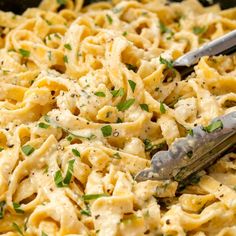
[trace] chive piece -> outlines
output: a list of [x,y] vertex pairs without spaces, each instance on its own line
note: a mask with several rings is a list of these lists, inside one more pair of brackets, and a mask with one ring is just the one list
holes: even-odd
[[124,90],[125,89],[121,88],[117,90],[114,90],[110,91],[113,97],[123,96],[124,94]]
[[188,151],[190,152],[186,152],[188,153],[186,154],[188,158],[191,158],[193,155],[193,151]]
[[133,92],[134,92],[136,85],[136,83],[134,81],[130,80],[128,80],[130,86]]
[[23,57],[29,57],[30,55],[30,51],[26,50],[21,48],[20,50],[19,48],[19,52],[22,56]]
[[41,236],[48,236],[43,230],[41,233]]
[[161,64],[165,64],[168,68],[173,69],[173,61],[169,61],[166,59],[160,56],[160,58],[159,59]]
[[106,96],[104,92],[98,91],[99,92],[95,92],[94,94],[99,97],[105,97]]
[[40,128],[46,129],[51,125],[45,124],[47,123],[40,122],[38,125]]
[[143,141],[145,146],[145,151],[151,151],[153,147],[153,146],[152,142],[148,139],[146,139]]
[[14,222],[13,221],[12,226],[14,229],[15,230],[21,235],[24,236],[24,235],[22,231],[18,225]]
[[190,129],[186,132],[190,135],[193,136],[194,134],[193,133],[193,129]]
[[203,26],[204,27],[194,26],[193,29],[193,33],[197,35],[200,35],[204,33],[205,31],[206,33],[207,28]]
[[122,35],[124,36],[128,36],[126,35],[128,34],[126,30],[125,33],[124,31]]
[[62,174],[60,170],[59,170],[55,173],[54,177],[54,181],[57,187],[59,188],[63,187],[63,179]]
[[34,147],[33,147],[30,145],[26,145],[22,147],[22,150],[25,155],[28,156],[34,152],[35,151]]
[[74,138],[74,136],[70,135],[69,134],[66,138],[70,143]]
[[147,104],[140,104],[141,109],[145,111],[149,112],[149,108]]
[[65,44],[64,47],[69,50],[72,50],[72,48],[70,44]]
[[163,34],[164,33],[168,33],[168,37],[165,39],[170,40],[174,34],[174,32],[170,29],[162,22],[160,22],[160,25],[159,25],[161,33]]
[[128,70],[133,70],[131,71],[137,72],[137,68],[138,69],[135,65],[130,64],[126,64],[126,68],[127,66]]
[[48,123],[50,123],[50,119],[48,115],[44,115],[44,120]]
[[202,128],[207,132],[210,133],[218,129],[222,129],[223,128],[223,124],[221,120],[218,120],[212,123],[206,127]]
[[19,203],[13,202],[13,206],[16,213],[24,214],[24,210],[20,209],[21,205]]
[[57,3],[60,5],[65,5],[66,4],[66,0],[57,0]]
[[5,201],[1,201],[0,204],[0,219],[3,219],[4,215],[4,207],[6,203]]
[[118,116],[116,123],[123,123],[122,119],[119,117]]
[[74,165],[75,159],[71,160],[70,160],[68,164],[68,168],[66,174],[66,175],[63,182],[64,184],[64,186],[68,186],[70,183],[72,177]]
[[110,25],[111,24],[113,23],[113,20],[111,16],[107,14],[106,15],[107,19]]
[[64,54],[63,61],[66,63],[68,63],[68,57],[65,55]]
[[104,137],[110,136],[112,133],[112,129],[111,125],[105,125],[107,126],[103,126],[101,129],[102,133]]
[[99,198],[102,197],[109,196],[106,194],[86,194],[88,195],[83,195],[82,198],[84,201],[94,200]]
[[1,152],[5,149],[3,147],[0,147],[0,152]]
[[80,213],[83,215],[91,216],[91,213],[89,209],[85,210],[81,210]]
[[112,156],[112,158],[117,159],[121,159],[121,157],[119,153],[114,153]]
[[166,110],[164,105],[161,101],[160,104],[160,111],[162,114],[166,113]]
[[135,101],[135,99],[129,99],[124,102],[120,102],[118,105],[117,103],[117,109],[120,111],[124,111],[130,108],[132,104],[133,105]]
[[75,156],[80,157],[81,156],[79,151],[76,149],[72,149],[72,152]]

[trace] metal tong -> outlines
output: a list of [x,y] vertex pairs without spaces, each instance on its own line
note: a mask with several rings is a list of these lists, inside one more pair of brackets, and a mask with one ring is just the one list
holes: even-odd
[[168,151],[159,151],[152,157],[151,168],[143,170],[135,177],[136,181],[155,180],[167,180],[171,179],[180,182],[186,179],[193,174],[209,166],[226,152],[231,149],[235,151],[236,145],[236,111],[235,111],[223,116],[216,118],[207,127],[199,126],[194,127],[185,138],[180,138],[171,145]]
[[[231,148],[235,149],[236,143],[236,111],[223,116],[215,118],[208,127],[197,126],[191,130],[190,134],[184,138],[180,138],[171,145],[168,151],[159,151],[152,157],[151,168],[142,171],[134,178],[138,181],[153,180],[165,180],[172,179],[180,182],[192,176],[210,165],[218,158],[222,156],[225,152]],[[222,54],[230,54],[236,51],[236,30],[235,30],[213,41],[194,51],[190,52],[179,58],[173,63],[174,67],[180,72],[182,77],[184,77],[193,71],[193,67],[199,60],[203,56],[210,56]]]

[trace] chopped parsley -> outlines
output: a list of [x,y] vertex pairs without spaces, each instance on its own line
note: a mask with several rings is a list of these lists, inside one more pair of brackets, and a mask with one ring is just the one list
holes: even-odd
[[106,96],[104,92],[98,91],[99,92],[95,92],[94,94],[99,97],[105,97]]
[[20,235],[24,236],[23,232],[22,231],[18,225],[19,224],[17,224],[14,222],[13,221],[12,226],[16,232],[17,231]]
[[46,129],[51,125],[45,124],[47,123],[40,122],[38,125],[40,128]]
[[111,16],[107,14],[106,15],[107,19],[110,25],[111,24],[113,23],[113,20]]
[[162,114],[166,113],[166,110],[164,105],[161,101],[160,104],[160,111]]
[[65,5],[67,1],[65,0],[57,0],[57,3],[60,5]]
[[118,103],[117,105],[117,109],[120,111],[124,111],[128,109],[134,104],[135,100],[136,99],[129,99],[123,102]]
[[75,159],[71,160],[68,162],[68,168],[66,174],[66,175],[63,182],[64,182],[64,186],[68,186],[71,180],[73,172],[74,165]]
[[80,157],[81,156],[79,151],[76,149],[72,149],[72,152],[75,156]]
[[168,37],[167,38],[168,40],[171,39],[174,34],[174,32],[170,29],[162,22],[161,21],[159,25],[161,33],[163,34],[164,33],[168,33]]
[[173,69],[173,61],[171,60],[169,61],[161,56],[160,57],[159,59],[161,64],[165,64],[169,69]]
[[70,44],[65,44],[64,47],[69,50],[72,50],[72,48]]
[[127,66],[128,70],[133,70],[131,71],[137,72],[137,68],[138,69],[135,65],[130,64],[126,64],[126,68]]
[[63,180],[63,177],[61,171],[62,170],[58,170],[55,174],[54,177],[54,181],[57,187],[67,187],[69,184],[71,180],[73,172],[74,165],[75,159],[73,159],[68,162],[68,166],[65,178]]
[[119,153],[117,152],[118,153],[114,153],[112,156],[112,158],[117,159],[121,159],[121,157]]
[[88,209],[84,210],[81,210],[80,212],[82,215],[91,216],[91,211]]
[[1,201],[0,204],[0,219],[3,219],[4,215],[4,207],[6,203],[5,201]]
[[19,203],[13,202],[13,206],[16,213],[24,214],[24,210],[23,210],[20,208],[21,206]]
[[143,141],[145,146],[145,151],[151,151],[153,149],[153,145],[151,141],[148,139],[146,139]]
[[104,137],[110,136],[112,133],[112,129],[111,125],[105,125],[107,126],[103,126],[101,129],[102,133]]
[[0,152],[1,152],[5,149],[3,147],[0,147]]
[[216,130],[221,129],[223,128],[223,124],[221,120],[218,120],[212,123],[206,127],[203,128],[203,130],[209,133],[210,133]]
[[128,82],[132,90],[132,92],[134,92],[136,85],[136,83],[134,81],[130,80],[128,80]]
[[97,199],[102,197],[106,197],[109,195],[105,194],[85,194],[87,195],[83,195],[82,198],[84,201],[88,201]]
[[63,178],[62,174],[60,170],[59,170],[55,173],[54,177],[54,181],[57,187],[63,187]]
[[64,54],[63,61],[66,63],[68,63],[68,57],[65,55]]
[[19,52],[22,56],[23,57],[29,57],[30,55],[30,51],[26,50],[21,48],[20,50],[19,48]]
[[128,36],[126,35],[128,34],[126,30],[125,33],[124,31],[122,35],[124,36]]
[[190,135],[193,136],[194,135],[193,130],[194,129],[190,129],[186,132]]
[[197,35],[200,35],[204,33],[205,31],[206,33],[207,27],[203,26],[204,27],[194,26],[193,29],[193,33]]
[[112,90],[110,91],[113,97],[123,96],[124,94],[124,90],[125,89],[121,88],[117,90]]
[[30,145],[26,145],[22,147],[22,150],[25,155],[28,156],[34,152],[35,151],[34,147],[33,147]]
[[149,108],[147,104],[140,104],[141,109],[145,111],[149,112]]
[[41,236],[49,236],[43,231],[42,231]]

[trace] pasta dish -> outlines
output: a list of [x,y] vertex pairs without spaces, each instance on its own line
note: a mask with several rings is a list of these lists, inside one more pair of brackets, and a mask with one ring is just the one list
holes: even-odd
[[188,0],[181,3],[170,3],[160,0],[123,1],[99,2],[83,7],[83,0],[43,0],[38,8],[30,8],[21,15],[0,11],[1,36],[0,41],[0,234],[6,236],[55,236],[69,235],[104,236],[185,236],[236,236],[236,153],[229,153],[186,186],[181,191],[177,192],[178,183],[170,180],[136,182],[134,178],[138,172],[150,166],[151,157],[156,151],[166,149],[175,139],[186,136],[196,124],[207,125],[214,118],[236,110],[236,55],[211,57],[203,57],[195,67],[193,73],[186,78],[181,78],[180,73],[173,68],[173,61],[187,52],[198,48],[202,45],[231,31],[236,29],[236,8],[222,10],[216,5],[204,9],[197,0]]

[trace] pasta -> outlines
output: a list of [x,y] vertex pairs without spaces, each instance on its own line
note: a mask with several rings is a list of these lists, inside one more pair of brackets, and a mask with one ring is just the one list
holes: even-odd
[[185,136],[189,130],[197,124],[207,125],[213,118],[236,110],[236,56],[203,57],[196,66],[194,72],[184,80],[173,68],[172,62],[181,55],[231,31],[236,29],[236,8],[221,11],[218,6],[203,8],[197,1],[193,0],[170,4],[162,0],[118,1],[95,3],[82,8],[83,1],[43,0],[39,7],[26,10],[21,16],[6,12],[0,12],[1,37],[0,42],[0,234],[6,236],[23,235],[56,236],[62,235],[137,236],[142,235],[189,236],[221,236],[236,235],[236,174],[236,153],[229,153],[223,157],[200,177],[177,194],[178,183],[171,181],[148,181],[137,183],[133,178],[138,172],[150,166],[150,159],[154,152],[167,148],[175,139]]

